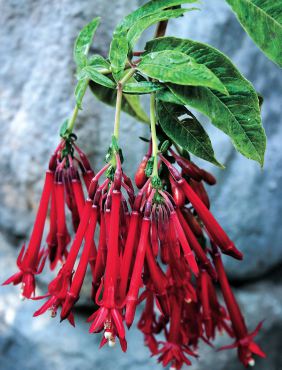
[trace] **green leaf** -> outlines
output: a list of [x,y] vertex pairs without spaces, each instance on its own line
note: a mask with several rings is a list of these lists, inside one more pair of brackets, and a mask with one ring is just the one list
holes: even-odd
[[[124,98],[122,100],[122,110],[126,113],[138,120],[144,123],[149,123],[150,121],[148,117],[142,108],[138,96],[135,96],[135,105],[133,98],[130,105],[128,101],[127,101],[126,97],[133,97],[133,95],[128,95],[124,94]],[[89,85],[91,90],[97,99],[110,106],[115,107],[116,103],[116,99],[117,91],[97,84],[91,81]]]
[[87,55],[92,42],[92,40],[96,30],[100,23],[100,17],[96,17],[81,30],[75,42],[74,49],[74,58],[76,65],[77,63],[78,68],[81,68],[85,66],[87,62]]
[[123,92],[125,93],[136,94],[145,94],[157,91],[163,88],[163,87],[161,84],[153,82],[147,81],[143,81],[139,82],[130,82],[126,84],[123,88]]
[[281,67],[282,67],[282,0],[226,0],[236,14],[243,27],[252,39],[269,58]]
[[110,63],[104,58],[100,55],[96,54],[92,56],[89,59],[87,64],[90,66],[95,67],[99,72],[107,70],[111,71],[110,70]]
[[127,35],[127,39],[129,44],[129,50],[131,51],[135,45],[137,41],[145,30],[152,25],[157,23],[161,21],[167,20],[171,18],[176,18],[184,14],[185,12],[193,10],[194,9],[189,9],[177,8],[179,9],[167,10],[152,14],[142,18],[135,23],[129,30]]
[[172,102],[185,104],[196,109],[209,117],[212,123],[230,137],[236,149],[246,157],[257,161],[263,166],[266,143],[266,139],[264,130],[261,123],[260,110],[258,96],[251,83],[244,78],[232,63],[229,58],[216,49],[208,45],[194,41],[181,39],[170,37],[165,37],[147,43],[146,47],[148,51],[155,51],[171,49],[180,51],[194,58],[196,62],[201,63],[209,68],[222,82],[228,91],[229,95],[225,96],[220,93],[205,87],[187,87],[176,85],[168,85],[176,98],[173,102],[173,96],[168,97],[169,93],[162,90],[157,93],[159,97]]
[[126,62],[129,48],[127,38],[127,31],[123,29],[119,29],[114,32],[112,41],[110,46],[109,59],[110,60],[112,73],[116,81],[120,81],[121,75],[124,69]]
[[85,93],[85,91],[88,85],[88,79],[86,78],[78,81],[75,89],[75,93],[76,103],[79,109],[83,109],[81,107],[83,97]]
[[86,78],[95,82],[103,86],[114,89],[115,87],[116,89],[116,84],[109,78],[105,76],[98,71],[97,71],[95,67],[91,66],[87,66],[83,68],[78,75],[78,79],[84,79]]
[[118,26],[118,28],[121,28],[128,29],[135,24],[135,22],[141,19],[142,18],[152,14],[160,12],[162,10],[181,5],[185,4],[198,3],[200,2],[197,0],[153,0],[148,2],[124,18],[122,21]]
[[[208,135],[195,116],[184,107],[182,106],[167,103],[165,104],[160,101],[157,101],[157,109],[158,121],[167,136],[183,148],[196,156],[208,161],[220,167],[223,167],[215,158],[211,142]],[[188,117],[181,118],[185,115]]]
[[203,64],[197,63],[194,58],[182,52],[170,50],[164,50],[162,51],[152,52],[145,55],[137,66],[137,70],[150,77],[161,81],[174,83],[182,85],[203,86],[209,87],[224,93],[228,94],[227,90],[218,77],[207,67]]
[[129,51],[129,48],[127,35],[130,28],[138,21],[143,18],[171,7],[178,6],[184,4],[198,3],[198,0],[152,0],[142,6],[124,18],[116,28],[114,31],[113,37],[110,48],[109,59],[111,63],[111,67],[115,80],[117,81],[120,79],[121,73],[124,69]]

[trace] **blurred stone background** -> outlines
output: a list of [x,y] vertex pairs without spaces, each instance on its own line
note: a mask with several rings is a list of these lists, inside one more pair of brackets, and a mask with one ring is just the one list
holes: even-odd
[[[58,128],[63,120],[70,114],[74,104],[75,68],[72,58],[73,41],[81,27],[95,16],[102,16],[102,22],[96,36],[93,51],[106,56],[113,29],[118,20],[143,2],[135,0],[128,1],[88,0],[0,0],[0,212],[0,280],[2,281],[14,272],[14,263],[19,247],[28,235],[33,221],[48,158],[58,140]],[[227,168],[223,171],[211,168],[218,178],[218,185],[209,191],[213,202],[213,211],[237,245],[245,254],[244,262],[238,263],[226,258],[229,273],[251,329],[262,319],[266,319],[259,341],[268,354],[267,361],[258,361],[257,369],[282,370],[282,280],[279,271],[282,264],[282,229],[281,225],[282,205],[282,158],[281,145],[282,135],[281,102],[282,85],[281,70],[267,59],[246,35],[229,8],[223,0],[203,1],[201,7],[203,11],[190,13],[184,18],[169,22],[168,34],[190,38],[209,43],[229,55],[242,72],[264,97],[263,122],[268,138],[268,145],[264,170],[235,152],[228,138],[207,124],[217,155]],[[85,318],[91,310],[87,300],[78,310],[77,329],[73,329],[66,323],[59,324],[57,320],[52,321],[47,317],[32,319],[32,313],[39,304],[31,302],[23,304],[18,299],[18,289],[11,287],[0,287],[0,370],[49,370],[102,369],[106,368],[144,370],[149,367],[157,368],[156,361],[150,358],[143,346],[141,335],[133,329],[129,335],[129,349],[127,355],[122,354],[118,348],[97,350],[98,338],[89,335]],[[81,145],[90,156],[96,170],[102,163],[113,121],[114,109],[102,105],[88,91],[78,122],[76,131]],[[121,143],[126,158],[125,167],[128,173],[133,174],[137,163],[142,158],[145,148],[137,136],[148,135],[147,127],[124,115],[122,121]],[[194,364],[194,370],[223,369],[238,370],[243,368],[235,359],[235,351],[216,353],[210,348],[204,348],[201,359]],[[209,165],[201,163],[208,169]]]

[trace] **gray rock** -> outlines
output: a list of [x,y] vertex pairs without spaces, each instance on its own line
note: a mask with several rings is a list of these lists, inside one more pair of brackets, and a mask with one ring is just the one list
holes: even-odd
[[[0,31],[0,135],[2,140],[0,150],[0,228],[13,242],[13,246],[19,246],[19,239],[26,238],[33,222],[48,159],[58,140],[58,130],[62,121],[70,115],[74,104],[73,91],[75,84],[74,74],[75,68],[72,58],[73,41],[81,27],[93,17],[100,14],[103,18],[92,50],[106,56],[113,28],[121,17],[135,8],[140,1],[120,0],[114,4],[107,1],[55,1],[11,0],[1,2]],[[282,261],[282,229],[279,223],[282,205],[280,190],[282,183],[281,156],[280,145],[282,134],[280,108],[280,99],[282,84],[278,68],[264,56],[244,33],[224,1],[203,2],[201,12],[189,13],[186,17],[171,22],[168,29],[169,34],[192,38],[209,43],[228,54],[264,97],[263,118],[269,141],[264,170],[236,153],[225,136],[207,124],[207,128],[211,133],[218,158],[227,165],[226,171],[212,170],[218,177],[218,185],[210,189],[214,213],[245,255],[245,261],[238,264],[229,258],[225,261],[232,278],[241,280],[257,277],[268,272]],[[45,370],[56,369],[65,370],[114,368],[118,370],[125,369],[146,369],[150,366],[156,368],[156,360],[149,358],[148,352],[143,346],[142,337],[136,329],[131,330],[128,337],[128,352],[125,356],[118,348],[98,350],[99,335],[89,335],[84,309],[80,307],[77,317],[76,329],[45,316],[33,320],[32,314],[39,307],[39,302],[19,302],[17,287],[0,287],[0,369],[11,370]],[[253,329],[259,320],[267,318],[258,340],[268,355],[267,360],[257,362],[257,369],[277,370],[282,368],[281,348],[282,290],[281,281],[264,281],[239,289],[237,295],[246,315],[249,328]],[[102,165],[113,122],[114,110],[93,99],[91,93],[87,93],[77,125],[78,142],[90,156],[96,170]],[[125,170],[132,175],[138,161],[142,158],[145,146],[137,137],[149,135],[146,127],[135,125],[133,119],[122,114],[121,143],[126,158]],[[215,353],[209,348],[203,346],[200,360],[194,363],[194,369],[238,370],[243,368],[235,358],[235,351]],[[0,281],[4,280],[14,272],[16,250],[0,234]],[[39,287],[44,293],[49,276],[45,275],[40,281]],[[84,306],[90,303],[85,293],[81,302]],[[216,346],[222,345],[224,340],[218,339]]]
[[[86,0],[73,3],[68,0],[60,2],[12,0],[1,5],[0,61],[1,65],[0,78],[1,93],[0,106],[0,133],[2,140],[0,151],[0,169],[3,174],[0,179],[0,228],[12,237],[27,237],[33,222],[48,158],[58,140],[58,129],[62,121],[70,115],[73,104],[74,74],[74,64],[72,60],[72,48],[74,39],[79,29],[94,16],[102,15],[103,19],[92,50],[106,56],[114,24],[126,13],[136,7],[138,1],[121,1],[113,8],[105,1],[90,2]],[[218,157],[228,168],[224,171],[212,170],[219,178],[218,186],[211,189],[214,213],[246,256],[239,269],[237,263],[231,260],[226,261],[231,276],[235,279],[253,278],[267,272],[282,261],[281,235],[282,231],[279,222],[282,206],[280,194],[282,179],[279,144],[281,140],[280,98],[282,87],[279,69],[263,55],[243,31],[224,1],[203,2],[201,12],[188,13],[185,18],[171,21],[167,33],[191,38],[210,43],[230,55],[234,62],[264,96],[263,118],[269,141],[264,170],[235,152],[227,137],[208,125]],[[77,129],[80,144],[91,157],[95,170],[100,167],[109,142],[114,113],[113,109],[105,106],[93,99],[91,93],[87,93],[83,109],[78,120]],[[126,159],[125,168],[131,176],[143,154],[145,146],[137,137],[149,135],[146,127],[134,124],[134,120],[122,115],[121,141]]]

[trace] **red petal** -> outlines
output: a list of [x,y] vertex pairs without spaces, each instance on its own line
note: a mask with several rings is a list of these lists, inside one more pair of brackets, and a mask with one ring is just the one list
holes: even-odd
[[16,285],[22,282],[23,273],[21,271],[19,272],[18,272],[12,275],[12,276],[2,283],[2,285],[7,285],[11,283],[14,283],[12,284]]
[[266,356],[266,355],[262,350],[259,345],[254,342],[251,342],[249,346],[250,351],[255,354],[263,358],[267,357]]
[[69,318],[67,318],[70,324],[74,327],[75,327],[75,325],[74,316],[72,312],[71,312],[68,317]]
[[125,331],[123,323],[123,319],[121,315],[118,310],[114,309],[112,309],[111,312],[112,317],[114,321],[118,334],[121,339],[125,338]]
[[103,307],[101,307],[97,312],[97,317],[96,315],[95,319],[91,325],[89,329],[89,332],[92,333],[99,330],[104,323],[105,319],[106,320],[108,313],[109,310]]
[[55,303],[56,299],[57,298],[53,296],[45,302],[41,307],[41,308],[36,311],[33,315],[35,317],[40,315],[44,313]]

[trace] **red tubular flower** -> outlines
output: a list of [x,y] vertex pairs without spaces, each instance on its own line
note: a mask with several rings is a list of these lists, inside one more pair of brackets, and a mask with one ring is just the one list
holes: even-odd
[[[170,309],[167,293],[168,284],[168,280],[166,276],[163,272],[158,263],[155,259],[153,252],[149,243],[149,239],[147,239],[146,256],[146,261],[148,268],[147,276],[150,280],[151,284],[151,289],[153,292],[156,299],[156,302],[159,309],[164,315],[169,315]],[[150,284],[146,283],[147,287]]]
[[63,262],[65,257],[67,256],[67,246],[69,243],[71,238],[67,229],[66,223],[65,208],[65,188],[61,178],[60,180],[60,176],[58,173],[58,178],[54,185],[54,189],[56,209],[56,219],[57,223],[56,228],[57,246],[56,257],[54,263],[55,266],[58,261]]
[[22,283],[22,293],[23,297],[30,298],[35,292],[35,282],[34,275],[41,273],[43,269],[46,258],[42,249],[40,250],[44,227],[47,214],[49,201],[51,196],[53,184],[54,174],[51,170],[46,172],[45,181],[39,206],[30,240],[27,249],[23,245],[17,260],[17,264],[20,271],[12,276],[2,284],[5,285],[12,283],[15,285]]
[[[76,203],[75,195],[73,190],[72,183],[73,178],[79,177],[76,167],[75,169],[73,163],[71,156],[69,156],[68,161],[70,163],[70,167],[65,168],[61,168],[58,172],[60,173],[58,177],[62,179],[58,181],[63,183],[64,195],[64,203],[68,206],[66,207],[70,210],[71,214],[73,229],[75,231],[77,230],[80,219],[78,209],[78,207]],[[60,168],[60,164],[58,164],[58,169]],[[66,161],[65,164],[66,166]]]
[[212,174],[208,172],[203,169],[201,169],[201,173],[203,181],[204,181],[208,184],[211,185],[215,185],[216,183],[216,179]]
[[207,337],[209,339],[213,337],[213,327],[212,323],[211,310],[209,296],[208,290],[209,288],[208,280],[209,278],[207,273],[205,270],[201,270],[200,278],[201,294],[201,299],[203,314],[203,320]]
[[143,187],[147,180],[147,175],[146,177],[145,171],[148,161],[150,157],[151,156],[146,155],[142,160],[135,175],[135,181],[136,185],[139,189]]
[[[115,337],[119,338],[120,344],[123,351],[126,351],[125,331],[124,326],[119,294],[119,287],[121,272],[121,256],[123,241],[125,237],[124,233],[128,227],[121,227],[121,221],[126,219],[127,206],[126,201],[121,191],[123,181],[127,182],[127,194],[129,198],[132,196],[130,185],[122,171],[119,154],[115,154],[116,166],[114,176],[111,175],[111,183],[110,187],[104,195],[101,203],[104,208],[103,212],[104,218],[104,227],[106,232],[99,242],[97,260],[95,268],[96,276],[94,277],[101,280],[100,286],[96,293],[96,303],[101,307],[89,317],[88,321],[93,321],[89,330],[90,333],[104,331],[104,338],[101,343],[101,347],[107,342],[111,347],[115,342]],[[107,246],[106,260],[104,264],[102,260],[104,257],[102,247]],[[106,270],[103,277],[103,272],[101,268],[104,265]],[[94,281],[94,286],[100,282]],[[102,292],[102,299],[99,299]]]
[[105,218],[104,213],[101,209],[100,214],[100,231],[98,247],[96,261],[94,268],[94,270],[92,270],[92,298],[95,302],[95,297],[98,289],[101,283],[102,276],[103,276],[106,264],[106,258],[107,248],[106,239],[106,235]]
[[120,282],[119,293],[121,301],[125,298],[128,285],[131,264],[132,258],[136,244],[137,237],[137,233],[140,221],[140,212],[138,211],[138,207],[140,202],[140,198],[143,193],[136,198],[130,219],[130,223],[127,236],[122,259],[121,268],[121,278]]
[[152,154],[152,144],[151,142],[147,153],[143,158],[135,174],[135,183],[137,187],[137,188],[141,189],[145,184],[148,179],[145,172],[148,162]]
[[183,191],[180,187],[175,184],[175,182],[171,176],[170,177],[170,183],[172,192],[172,196],[175,204],[177,207],[183,207],[185,204],[185,195]]
[[190,181],[190,185],[194,191],[198,196],[204,204],[209,210],[210,207],[210,201],[208,195],[202,182],[197,182],[191,179]]
[[181,336],[180,332],[181,324],[181,317],[182,307],[181,298],[174,296],[170,297],[172,307],[171,312],[171,316],[170,327],[167,342],[158,342],[164,346],[158,350],[157,354],[161,354],[160,355],[157,362],[162,362],[164,367],[171,363],[171,369],[180,369],[184,364],[191,365],[191,362],[187,356],[188,355],[195,356],[195,354],[191,351],[187,345],[181,343]]
[[141,276],[144,262],[147,244],[147,240],[149,235],[150,221],[149,215],[150,213],[151,204],[148,202],[144,216],[142,220],[141,233],[136,255],[136,257],[131,279],[130,284],[129,290],[126,299],[126,311],[125,318],[126,324],[129,329],[133,322],[138,298],[138,293],[140,288],[142,284],[142,280]]
[[57,222],[56,207],[55,190],[53,189],[51,198],[50,217],[50,223],[49,232],[46,239],[46,243],[48,246],[48,252],[50,263],[50,267],[52,271],[56,266],[58,260],[57,249],[58,251],[57,234]]
[[89,189],[89,188],[91,181],[95,175],[95,174],[86,155],[85,154],[74,142],[73,145],[76,151],[79,155],[80,159],[80,168],[82,169],[82,173],[85,184],[87,189]]
[[74,304],[79,298],[79,294],[82,286],[90,256],[91,248],[93,248],[93,240],[97,223],[98,211],[97,206],[93,204],[89,224],[86,232],[84,249],[83,250],[79,263],[71,282],[70,288],[67,293],[62,307],[61,314],[61,321],[68,317]]
[[238,356],[240,360],[244,366],[253,366],[255,363],[253,358],[253,354],[257,355],[261,357],[266,357],[265,353],[261,349],[254,341],[254,338],[258,333],[263,323],[260,323],[253,333],[248,333],[244,318],[241,312],[238,304],[232,291],[227,278],[219,252],[214,252],[213,257],[215,265],[218,275],[222,293],[229,313],[232,324],[233,331],[236,338],[236,342],[229,346],[222,347],[222,349],[238,348]]
[[209,232],[212,236],[214,240],[224,253],[232,256],[237,259],[242,259],[243,257],[242,253],[237,250],[233,242],[232,242],[213,216],[197,196],[189,185],[184,180],[180,180],[184,190],[185,194],[190,201]]
[[[174,236],[170,239],[169,248],[169,260],[170,258],[169,267],[167,274],[170,284],[169,291],[174,292],[174,288],[182,290],[183,292],[184,301],[189,303],[197,301],[197,297],[196,292],[191,282],[191,278],[192,276],[190,271],[186,263],[175,254],[174,249],[175,247]],[[174,235],[174,231],[172,226],[170,224],[170,231],[172,235]]]
[[[199,344],[200,339],[206,341],[203,335],[203,328],[201,316],[200,311],[200,307],[199,302],[193,302],[187,303],[189,302],[184,301],[183,305],[182,322],[181,335],[182,333],[183,342],[188,344],[195,351],[197,351]],[[196,354],[198,352],[195,352],[195,356]]]
[[[85,201],[84,194],[81,182],[79,178],[73,178],[72,181],[72,186],[76,203],[78,208],[79,218],[82,217],[83,209],[84,209]],[[92,237],[89,247],[90,248],[89,263],[91,267],[92,273],[94,273],[95,265],[97,254],[96,246],[93,238]],[[93,170],[88,170],[88,176],[93,173],[94,174]],[[86,185],[89,187],[93,178],[95,178],[94,176],[89,183]],[[84,158],[88,161],[85,163],[89,163],[87,158]],[[86,156],[83,153],[84,157]]]
[[221,334],[224,330],[230,337],[234,337],[233,331],[231,327],[230,326],[230,319],[225,308],[219,302],[217,296],[216,290],[210,278],[208,276],[207,278],[208,288],[208,292],[210,304],[212,321],[213,325],[213,332],[212,337],[214,340],[216,332],[216,328]]
[[181,176],[177,169],[172,166],[164,157],[165,156],[161,155],[160,156],[164,164],[165,164],[178,185],[182,188],[187,198],[191,203],[196,211],[203,222],[207,230],[212,237],[214,241],[221,249],[224,253],[233,256],[234,258],[241,259],[243,257],[241,252],[237,250],[234,244],[227,235],[215,219],[212,214],[187,182]]
[[188,175],[188,176],[196,181],[201,181],[203,178],[202,174],[203,174],[202,170],[191,161],[178,155],[171,149],[170,148],[170,153],[171,153],[182,170],[184,174]]
[[199,272],[198,266],[193,253],[191,249],[182,227],[175,211],[174,211],[170,213],[170,221],[174,227],[175,229],[176,234],[178,235],[178,239],[182,247],[185,259],[186,259],[188,264],[195,275],[197,276]]
[[[99,188],[97,184],[99,179],[109,166],[107,165],[93,178],[89,190],[89,194],[82,211],[82,202],[79,207],[80,213],[80,223],[65,262],[55,279],[48,285],[48,293],[42,297],[38,297],[38,299],[48,297],[50,298],[46,301],[40,309],[35,312],[34,317],[43,314],[47,309],[51,309],[53,318],[55,316],[59,307],[62,306],[61,319],[69,318],[68,319],[73,326],[74,324],[74,319],[71,310],[79,296],[79,294],[84,278],[89,260],[91,249],[94,245],[93,238],[95,231],[98,216],[97,209],[103,188],[107,185],[107,181]],[[84,237],[85,239],[85,243],[80,261],[73,278],[73,271]],[[60,228],[63,230],[64,219],[62,216]]]
[[[75,137],[71,135],[68,139],[64,139],[55,153],[55,158],[54,162],[55,170],[54,199],[51,205],[51,216],[50,229],[47,241],[49,247],[50,255],[51,269],[55,268],[58,262],[63,263],[66,259],[68,254],[67,247],[70,242],[70,236],[66,224],[66,215],[65,204],[71,213],[74,232],[78,227],[84,203],[84,194],[79,172],[80,171],[85,181],[86,187],[90,186],[90,178],[94,173],[86,156],[74,142]],[[56,227],[52,221],[52,213],[56,220]],[[77,152],[78,157],[74,156]],[[55,228],[56,230],[56,238],[55,235]]]
[[[81,245],[89,222],[92,205],[92,201],[89,199],[87,199],[84,209],[82,217],[76,235],[65,263],[59,272],[56,278],[50,283],[48,287],[48,291],[47,295],[41,298],[50,297],[46,303],[38,310],[33,314],[36,316],[43,314],[47,309],[51,308],[54,317],[57,311],[57,310],[64,302],[66,298],[67,293],[70,287],[73,272],[73,268]],[[68,318],[71,323],[73,322],[72,315],[69,315]]]
[[196,237],[199,238],[203,238],[203,233],[202,228],[200,224],[196,218],[191,212],[188,208],[184,207],[181,210],[182,213],[186,221]]
[[144,335],[144,340],[145,344],[149,349],[152,355],[156,355],[158,352],[158,343],[155,337],[154,333],[156,333],[156,329],[157,325],[156,316],[154,310],[154,297],[152,293],[148,292],[144,292],[146,295],[146,302],[144,310],[142,314],[138,323],[138,328]]
[[180,209],[177,209],[177,213],[178,217],[183,229],[189,243],[190,243],[191,247],[194,251],[196,256],[199,260],[202,266],[206,268],[209,272],[212,277],[216,280],[217,279],[217,275],[211,262],[208,258],[206,254],[193,233],[185,219]]
[[[210,204],[203,182],[212,185],[217,181],[212,175],[176,153],[170,148],[166,149],[170,143],[162,143],[160,150],[165,154],[154,155],[155,162],[151,164],[151,145],[138,169],[135,179],[139,192],[135,198],[132,182],[122,170],[122,155],[114,137],[106,157],[108,163],[95,175],[86,156],[75,143],[74,134],[62,141],[51,158],[33,231],[27,248],[23,247],[17,259],[19,271],[4,283],[23,284],[23,295],[27,297],[34,295],[35,287],[34,275],[41,272],[47,255],[41,245],[44,228],[50,202],[50,229],[46,240],[52,270],[60,262],[62,266],[57,275],[49,284],[47,295],[33,299],[47,298],[46,302],[35,312],[34,317],[50,311],[53,318],[61,307],[61,321],[67,319],[74,326],[73,308],[78,300],[89,264],[92,276],[92,298],[98,307],[88,319],[91,333],[103,332],[100,348],[107,343],[112,348],[118,339],[123,352],[127,349],[124,320],[129,329],[134,321],[137,305],[145,303],[138,326],[152,355],[156,355],[163,366],[171,365],[171,369],[180,369],[184,364],[191,365],[190,356],[195,356],[201,340],[211,346],[217,332],[224,330],[236,342],[223,348],[238,348],[239,359],[246,366],[254,364],[253,354],[265,357],[264,353],[254,340],[262,324],[252,333],[248,332],[244,319],[227,280],[218,247],[225,253],[239,259],[243,257],[207,208]],[[219,303],[214,283],[219,281],[227,309]],[[66,220],[69,209],[75,235],[71,243]],[[173,166],[175,162],[181,169],[183,175]],[[99,239],[97,251],[94,240],[98,235]],[[88,196],[85,201],[84,190],[86,185]],[[162,334],[164,341],[159,340]]]

